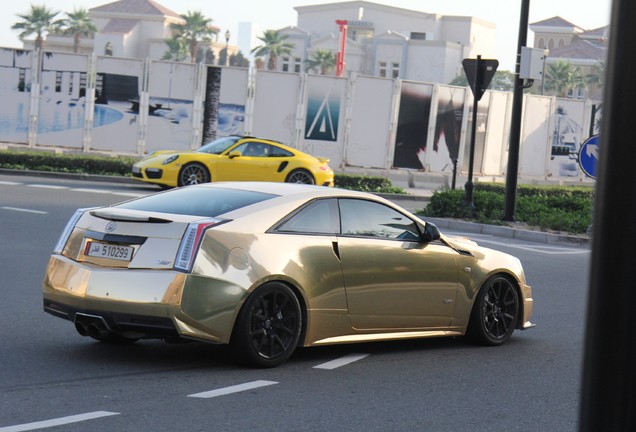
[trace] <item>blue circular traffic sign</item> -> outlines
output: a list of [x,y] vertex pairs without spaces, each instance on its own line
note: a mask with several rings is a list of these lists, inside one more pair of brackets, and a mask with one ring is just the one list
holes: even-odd
[[597,166],[599,155],[599,148],[600,140],[599,135],[593,135],[586,140],[582,145],[579,152],[579,164],[581,168],[588,177],[596,178],[597,172]]

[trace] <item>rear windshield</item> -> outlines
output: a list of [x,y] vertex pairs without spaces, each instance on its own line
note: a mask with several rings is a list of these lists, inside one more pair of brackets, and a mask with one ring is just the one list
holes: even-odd
[[113,206],[117,208],[176,214],[213,217],[275,197],[276,195],[259,192],[233,189],[213,188],[184,187],[154,194]]

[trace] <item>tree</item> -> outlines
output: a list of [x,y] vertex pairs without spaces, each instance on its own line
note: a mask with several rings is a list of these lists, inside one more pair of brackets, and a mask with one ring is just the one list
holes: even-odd
[[252,49],[252,52],[258,57],[263,57],[268,56],[268,70],[276,70],[277,58],[281,55],[289,55],[294,47],[294,45],[288,42],[285,42],[286,36],[275,30],[267,30],[262,34],[264,35],[257,38],[263,42],[263,44]]
[[[490,89],[500,91],[514,91],[514,82],[515,76],[513,72],[504,70],[500,71],[498,69],[495,73],[488,87]],[[463,73],[452,80],[448,85],[460,86],[464,87],[469,85],[467,78],[465,73]]]
[[34,34],[36,35],[35,44],[36,49],[41,49],[43,45],[43,36],[55,30],[54,18],[60,13],[49,9],[45,5],[39,6],[31,5],[31,9],[30,14],[18,14],[16,15],[23,20],[14,24],[10,29],[22,31],[19,35],[20,40],[23,40],[29,36]]
[[181,18],[186,22],[182,23],[175,23],[171,24],[171,29],[176,32],[174,38],[187,40],[190,56],[192,64],[196,62],[198,47],[199,42],[210,42],[213,35],[217,33],[217,30],[211,26],[212,19],[205,17],[201,12],[195,11],[196,12],[189,11],[185,14],[181,14]]
[[58,31],[66,35],[73,35],[74,41],[74,52],[78,53],[82,36],[83,37],[87,37],[92,35],[99,30],[97,28],[90,18],[87,10],[83,8],[76,9],[71,13],[66,12],[67,18],[59,20],[53,23],[56,31]]
[[585,80],[581,75],[578,67],[572,66],[572,64],[568,61],[559,60],[549,65],[545,75],[545,89],[560,97],[567,97],[571,90],[583,88],[585,87]]
[[311,58],[305,61],[309,70],[319,70],[321,75],[326,75],[330,73],[336,65],[336,55],[332,52],[328,50],[324,49],[318,49],[313,53]]
[[174,37],[170,39],[165,39],[164,41],[168,47],[168,51],[165,52],[161,60],[170,60],[178,62],[184,61],[189,55],[188,42],[184,39]]
[[602,88],[604,83],[605,69],[605,61],[599,61],[594,67],[594,72],[587,75],[586,80],[588,84],[596,84],[600,88]]

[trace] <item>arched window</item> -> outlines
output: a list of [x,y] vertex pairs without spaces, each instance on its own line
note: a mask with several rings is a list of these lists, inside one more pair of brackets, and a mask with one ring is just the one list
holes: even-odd
[[544,49],[546,48],[545,41],[543,38],[539,38],[538,41],[538,48],[540,49]]
[[564,39],[560,39],[558,43],[558,46],[561,47],[565,46],[565,41]]
[[548,44],[548,49],[550,50],[554,49],[554,45],[555,45],[554,39],[549,39]]

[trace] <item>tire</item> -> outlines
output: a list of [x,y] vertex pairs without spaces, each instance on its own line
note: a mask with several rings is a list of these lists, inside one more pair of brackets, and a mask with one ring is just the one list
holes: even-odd
[[178,186],[184,186],[211,182],[211,177],[209,172],[207,168],[203,165],[195,162],[184,165],[179,172],[178,179]]
[[510,338],[517,325],[520,311],[519,295],[515,285],[508,277],[501,275],[495,275],[488,279],[479,291],[472,310],[467,332],[467,336],[474,342],[484,345],[494,346],[503,344]]
[[264,285],[251,294],[245,302],[236,321],[230,343],[237,361],[252,367],[268,368],[275,367],[286,361],[294,351],[299,341],[302,325],[302,317],[301,308],[297,297],[289,287],[281,283],[273,282]]
[[315,183],[314,177],[312,175],[309,171],[302,169],[296,169],[289,174],[284,182],[290,183],[294,183],[309,184],[314,185]]

